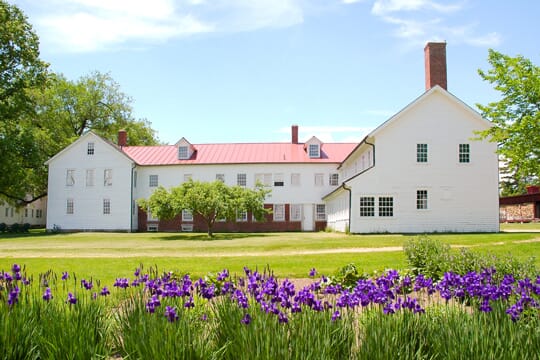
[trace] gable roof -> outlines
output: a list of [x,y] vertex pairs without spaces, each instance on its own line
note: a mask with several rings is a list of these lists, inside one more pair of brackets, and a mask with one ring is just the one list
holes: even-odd
[[100,141],[109,146],[130,161],[133,161],[129,156],[122,151],[120,147],[106,139],[103,138],[90,130],[81,136],[63,149],[59,152],[47,160],[44,164],[48,165],[62,155],[67,152],[81,142],[85,141],[89,138],[92,137],[98,141]]
[[193,144],[195,151],[189,159],[178,159],[178,151],[175,145],[155,146],[123,146],[122,151],[139,165],[168,165],[191,164],[246,164],[269,163],[341,163],[354,148],[357,143],[324,143],[321,147],[321,158],[310,158],[304,148],[304,144],[280,143],[226,143],[222,144]]

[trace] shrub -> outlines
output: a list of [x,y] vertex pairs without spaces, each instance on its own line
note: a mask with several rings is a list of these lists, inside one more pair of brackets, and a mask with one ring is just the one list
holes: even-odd
[[31,228],[31,224],[29,223],[24,223],[22,226],[21,231],[25,233],[28,233],[30,228]]
[[435,281],[441,278],[445,270],[448,271],[445,267],[449,257],[450,245],[441,243],[440,241],[431,239],[426,236],[420,236],[406,241],[403,247],[407,258],[408,263],[412,271],[415,275],[419,275],[421,273],[426,276],[431,278]]
[[0,223],[0,232],[6,232],[8,229],[8,225],[7,227],[6,223]]
[[18,233],[20,230],[20,226],[21,228],[20,224],[16,223],[12,224],[9,228],[9,231],[12,233]]

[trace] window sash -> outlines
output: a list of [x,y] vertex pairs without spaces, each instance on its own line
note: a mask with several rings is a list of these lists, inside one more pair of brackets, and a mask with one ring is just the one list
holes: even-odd
[[326,209],[325,204],[316,204],[316,220],[318,221],[322,221],[326,220]]
[[300,184],[300,174],[298,173],[292,173],[291,176],[291,185],[294,186],[299,186]]
[[183,211],[182,209],[182,221],[193,221],[193,215],[191,211],[189,210],[184,209]]
[[273,209],[273,221],[284,221],[285,219],[285,205],[283,204],[274,204]]
[[112,169],[105,169],[104,172],[104,186],[112,186]]
[[393,215],[393,197],[379,197],[379,209],[378,213],[379,217],[392,217]]
[[314,180],[315,184],[315,186],[324,186],[324,174],[318,173],[319,174],[315,174]]
[[94,155],[95,153],[95,144],[93,142],[89,142],[87,145],[87,155]]
[[301,221],[302,219],[302,204],[291,204],[290,207],[290,221]]
[[337,186],[339,183],[339,174],[337,173],[331,173],[333,174],[329,174],[329,185],[333,186]]
[[428,209],[428,195],[427,190],[417,190],[417,209],[421,210],[424,209]]
[[312,158],[316,158],[320,157],[320,146],[317,144],[309,144],[309,149],[308,147],[309,153],[309,157]]
[[247,177],[245,173],[239,173],[241,174],[237,174],[237,185],[239,186],[243,186],[243,187],[247,186]]
[[188,151],[188,147],[186,146],[179,146],[178,151],[178,155],[179,159],[188,159],[189,152]]
[[417,162],[420,163],[426,163],[428,160],[428,144],[417,144]]
[[68,169],[66,172],[66,186],[74,186],[75,182],[75,170],[71,169]]
[[459,144],[459,162],[462,163],[469,163],[470,161],[470,144]]
[[103,199],[103,214],[107,215],[111,213],[111,206],[110,199]]
[[74,203],[73,199],[67,199],[66,204],[66,214],[74,214]]
[[360,216],[363,217],[371,217],[375,216],[375,198],[373,197],[360,197]]
[[157,187],[159,182],[158,177],[158,175],[149,175],[149,187]]

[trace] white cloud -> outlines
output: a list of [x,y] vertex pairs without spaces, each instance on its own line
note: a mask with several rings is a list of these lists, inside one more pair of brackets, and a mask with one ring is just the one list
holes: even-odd
[[97,51],[130,46],[140,47],[140,43],[162,42],[174,38],[209,32],[228,32],[249,31],[264,28],[287,27],[303,22],[303,9],[299,4],[300,0],[154,0],[150,2],[146,0],[43,0],[37,5],[33,4],[38,11],[35,15],[35,22],[39,31],[42,43],[53,45],[56,51],[81,52]]
[[461,4],[452,4],[444,5],[433,1],[425,0],[376,0],[372,8],[372,13],[376,15],[384,15],[393,12],[428,10],[436,10],[434,11],[445,13],[457,11],[461,9]]

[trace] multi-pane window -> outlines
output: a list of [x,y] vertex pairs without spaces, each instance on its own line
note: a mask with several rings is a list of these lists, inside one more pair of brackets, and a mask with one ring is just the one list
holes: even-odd
[[300,174],[298,173],[292,173],[291,176],[291,185],[294,186],[299,186],[300,184]]
[[9,215],[9,209],[7,206],[5,209],[5,217],[8,217]]
[[255,175],[255,183],[260,183],[266,186],[271,186],[272,184],[272,174],[270,173],[258,173],[256,174]]
[[245,173],[240,173],[238,174],[237,175],[237,185],[245,187],[247,184],[247,177]]
[[379,217],[392,217],[393,215],[393,197],[379,197],[379,201],[378,202],[379,208],[378,213]]
[[95,151],[95,144],[93,142],[89,142],[88,144],[87,142],[87,155],[94,155]]
[[94,169],[87,169],[86,172],[86,186],[94,186]]
[[223,183],[225,182],[225,174],[216,174],[216,180],[217,180]]
[[73,169],[68,169],[66,173],[66,186],[73,186],[75,183],[75,170]]
[[40,209],[36,209],[36,218],[42,218],[42,210]]
[[236,221],[239,222],[247,222],[248,216],[248,215],[247,211],[241,210],[243,211],[238,210],[240,211],[237,211]]
[[469,163],[470,161],[470,144],[459,144],[459,162],[462,163]]
[[107,215],[111,213],[111,206],[110,199],[103,199],[103,214]]
[[25,208],[25,213],[24,217],[28,217],[28,208]]
[[74,203],[73,199],[67,199],[66,206],[66,214],[74,214]]
[[293,221],[301,221],[302,219],[302,204],[291,204],[290,207],[290,220]]
[[420,163],[426,163],[428,160],[428,144],[417,144],[417,162]]
[[318,173],[316,173],[314,178],[315,186],[323,186],[324,184],[324,174]]
[[178,158],[181,159],[188,159],[189,155],[188,146],[179,146],[178,151]]
[[184,209],[183,211],[182,209],[182,221],[190,222],[193,221],[193,215],[191,211],[189,210]]
[[279,173],[278,174],[274,174],[274,186],[284,186],[284,181],[283,174]]
[[332,186],[337,186],[339,182],[339,174],[337,173],[333,173],[329,174],[329,185]]
[[149,187],[157,187],[158,185],[158,175],[149,175]]
[[375,201],[374,197],[360,197],[360,216],[363,217],[373,217],[375,214]]
[[417,196],[416,205],[417,209],[428,209],[428,195],[427,190],[417,190]]
[[326,209],[325,204],[316,204],[316,220],[318,221],[322,221],[326,220]]
[[318,144],[310,144],[309,147],[309,157],[312,158],[319,158],[320,156],[320,145]]
[[285,219],[285,205],[283,204],[274,204],[273,207],[273,220],[276,221],[284,221]]
[[104,186],[112,186],[112,169],[105,169],[104,172]]

